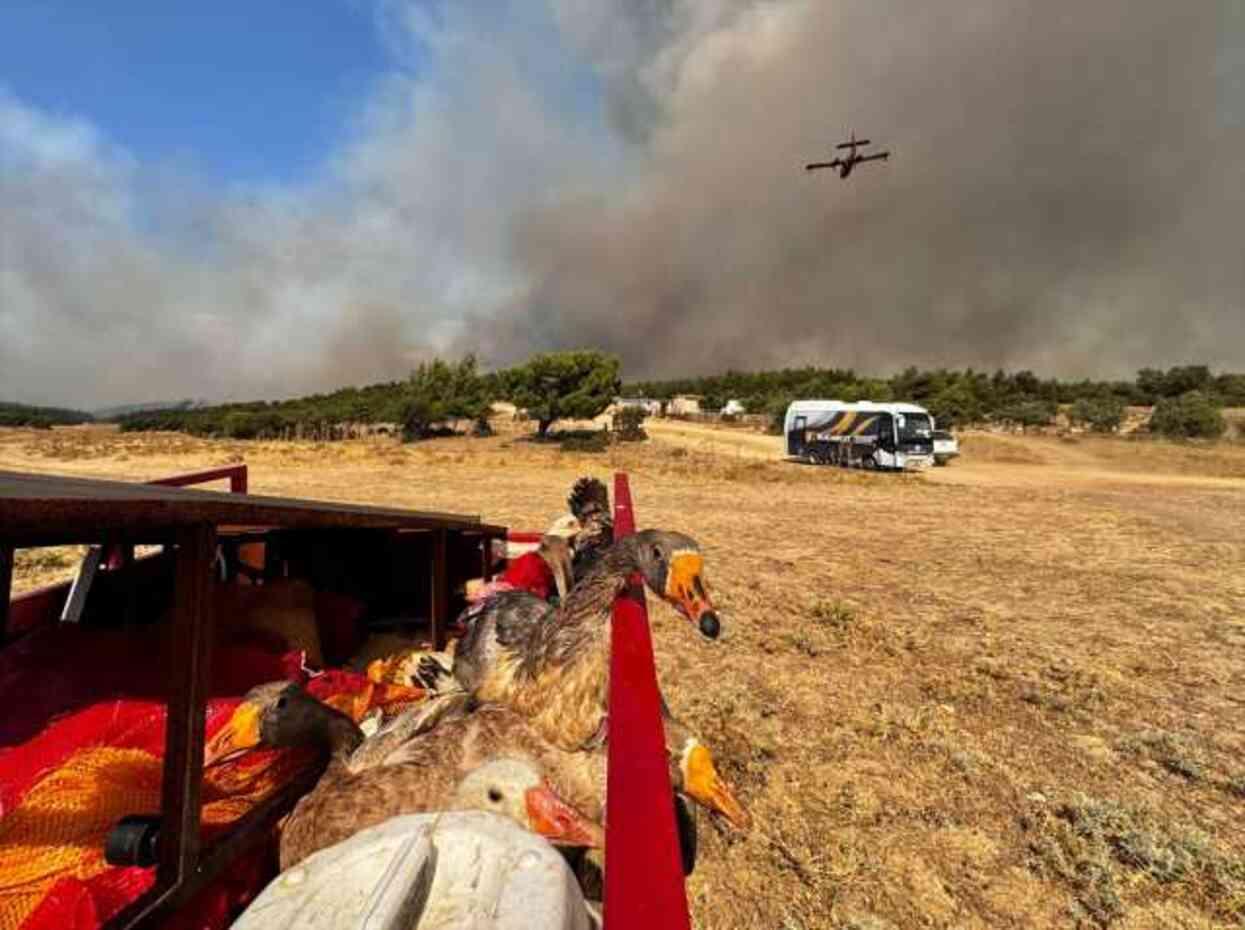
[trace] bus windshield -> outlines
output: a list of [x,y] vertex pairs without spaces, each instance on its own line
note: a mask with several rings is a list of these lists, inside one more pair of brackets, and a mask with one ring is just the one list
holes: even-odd
[[932,431],[932,426],[928,415],[921,413],[901,414],[897,419],[899,438],[900,442],[920,440],[930,440]]

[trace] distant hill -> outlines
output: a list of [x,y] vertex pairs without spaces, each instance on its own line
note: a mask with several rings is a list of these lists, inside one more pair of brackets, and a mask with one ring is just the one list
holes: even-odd
[[97,421],[111,421],[127,415],[152,411],[185,410],[195,409],[209,406],[207,401],[186,399],[186,400],[119,405],[93,410],[92,414]]
[[0,402],[0,426],[50,428],[56,425],[71,425],[92,422],[94,418],[89,412],[68,409]]

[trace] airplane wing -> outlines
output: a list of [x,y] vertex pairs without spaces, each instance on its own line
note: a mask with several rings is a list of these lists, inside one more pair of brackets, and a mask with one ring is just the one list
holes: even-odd
[[861,156],[856,160],[860,161],[881,160],[887,160],[890,155],[889,151],[885,152],[877,153],[865,156]]
[[810,163],[805,166],[806,170],[810,171],[823,168],[830,168],[837,167],[841,162],[837,159],[829,162]]

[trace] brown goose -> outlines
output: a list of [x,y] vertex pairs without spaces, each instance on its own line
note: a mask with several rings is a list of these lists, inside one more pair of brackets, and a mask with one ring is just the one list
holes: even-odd
[[459,685],[481,702],[502,704],[531,719],[544,738],[564,749],[575,750],[602,742],[608,695],[610,628],[614,599],[637,571],[647,586],[694,622],[705,636],[715,638],[721,628],[703,579],[703,559],[697,542],[684,534],[646,529],[613,544],[557,608],[523,592],[503,592],[483,602],[472,613],[468,630],[457,646],[452,672]]
[[[410,758],[422,758],[433,744],[454,743],[462,753],[519,754],[537,759],[559,791],[576,808],[595,821],[604,820],[607,754],[604,747],[571,752],[546,741],[528,719],[500,705],[481,705],[463,692],[435,698],[403,712],[351,756],[352,765],[370,766],[382,757],[390,764]],[[718,773],[711,753],[686,726],[672,718],[665,720],[668,764],[672,787],[739,828],[746,828],[751,820],[726,781]]]
[[[556,843],[575,846],[601,846],[604,837],[600,825],[563,799],[549,782],[583,782],[582,760],[574,759],[575,769],[562,772],[558,754],[541,755],[539,746],[514,734],[514,727],[487,717],[444,722],[450,729],[434,738],[408,738],[427,732],[428,726],[412,726],[413,733],[396,732],[392,725],[366,740],[350,718],[311,697],[295,684],[280,682],[252,688],[223,730],[214,737],[205,754],[215,761],[255,746],[286,747],[317,745],[330,750],[330,763],[314,789],[300,800],[283,825],[280,843],[280,862],[282,870],[323,848],[397,815],[442,810],[469,809],[496,810]],[[488,765],[501,758],[513,763],[508,768]],[[535,778],[519,778],[524,768],[537,774]]]

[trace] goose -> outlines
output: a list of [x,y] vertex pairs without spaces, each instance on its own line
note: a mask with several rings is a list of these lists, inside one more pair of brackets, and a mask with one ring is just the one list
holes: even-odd
[[614,600],[637,571],[647,586],[696,624],[704,636],[715,639],[721,627],[703,579],[703,559],[697,542],[684,534],[652,529],[638,532],[613,544],[557,608],[523,592],[501,592],[478,606],[464,636],[458,641],[452,669],[457,685],[483,703],[500,703],[530,718],[547,740],[570,751],[603,741],[608,692],[610,627]]
[[[385,758],[389,764],[428,752],[428,742],[446,742],[478,752],[498,753],[519,751],[538,758],[558,788],[574,807],[596,822],[604,819],[607,752],[603,746],[568,751],[546,740],[529,719],[499,704],[481,704],[462,691],[433,698],[393,719],[351,759],[353,764],[371,765],[371,759]],[[669,774],[672,788],[741,830],[750,827],[750,817],[731,787],[718,771],[711,752],[687,726],[671,716],[664,721]]]
[[568,505],[572,519],[578,524],[579,528],[574,537],[574,557],[572,563],[572,573],[575,579],[583,577],[597,561],[602,553],[614,543],[613,524],[608,490],[603,482],[593,477],[582,477],[574,484],[568,498]]
[[[578,775],[557,770],[558,755],[541,755],[536,745],[514,737],[514,726],[499,725],[484,739],[465,731],[455,740],[447,733],[428,739],[428,726],[415,726],[409,734],[391,724],[367,739],[349,717],[312,697],[295,683],[279,682],[254,687],[205,749],[211,765],[251,748],[315,746],[329,750],[329,765],[313,789],[299,801],[282,826],[278,858],[283,870],[361,830],[398,815],[443,810],[493,810],[563,846],[600,847],[604,836],[600,825],[563,798],[553,782],[576,782]],[[420,714],[435,723],[437,718],[418,707],[395,719],[395,723]]]

